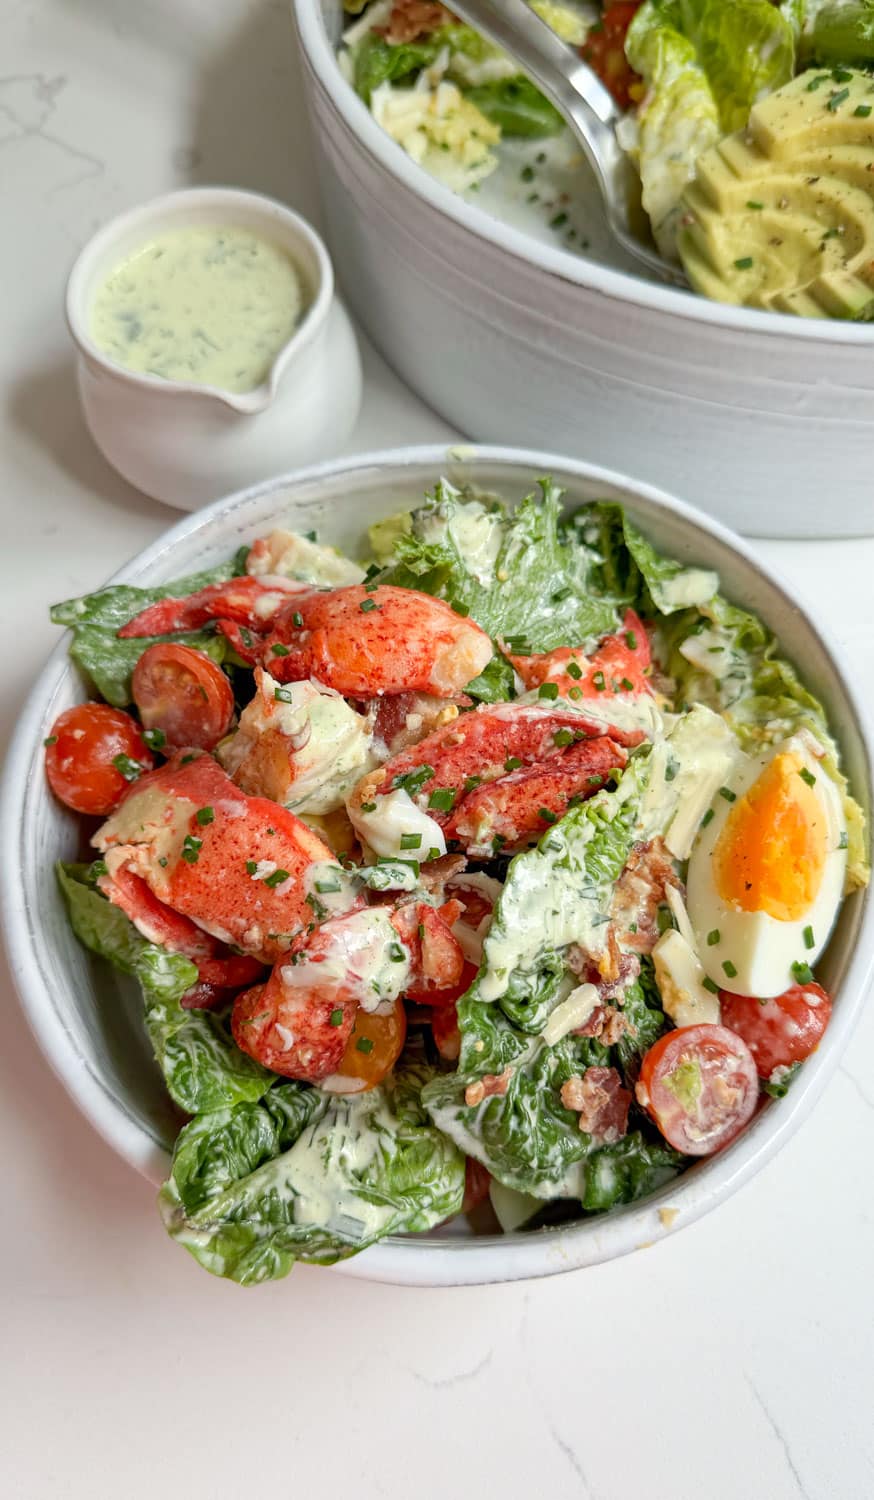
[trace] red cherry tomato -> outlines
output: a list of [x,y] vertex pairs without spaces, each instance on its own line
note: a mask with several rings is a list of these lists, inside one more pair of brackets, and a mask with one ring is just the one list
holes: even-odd
[[625,54],[625,40],[628,29],[642,0],[611,0],[605,7],[601,20],[590,29],[580,53],[604,83],[622,109],[628,109],[632,101],[632,89],[640,80],[627,61]]
[[781,996],[763,1002],[751,997],[723,992],[719,995],[723,1023],[743,1039],[753,1056],[760,1077],[768,1079],[776,1068],[788,1068],[807,1059],[817,1047],[830,1020],[832,1005],[828,994],[817,984],[812,982],[801,986],[792,986]]
[[137,662],[132,679],[132,692],[143,723],[148,728],[160,729],[165,736],[167,752],[190,747],[211,750],[226,734],[233,718],[234,704],[231,686],[223,671],[206,655],[190,647],[172,643],[157,643],[146,650]]
[[703,1024],[676,1029],[662,1036],[644,1056],[636,1089],[637,1102],[647,1111],[669,1144],[682,1153],[700,1157],[716,1152],[732,1141],[755,1112],[759,1091],[755,1062],[745,1042],[726,1026]]
[[52,790],[59,799],[77,812],[102,816],[110,814],[139,770],[151,770],[154,762],[134,720],[122,710],[98,703],[85,703],[69,708],[58,717],[46,742],[46,772]]
[[364,1090],[369,1090],[381,1083],[393,1067],[403,1048],[406,1032],[406,1014],[402,1000],[398,999],[388,1014],[369,1013],[359,1008],[343,1057],[335,1073],[343,1078],[363,1080]]

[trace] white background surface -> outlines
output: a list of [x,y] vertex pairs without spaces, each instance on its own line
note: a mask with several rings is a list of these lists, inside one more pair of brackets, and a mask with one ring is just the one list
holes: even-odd
[[[869,1013],[814,1116],[773,1164],[725,1208],[671,1240],[613,1265],[543,1282],[450,1292],[391,1289],[300,1267],[286,1282],[248,1291],[212,1280],[163,1236],[150,1187],[111,1155],[58,1089],[25,1028],[5,969],[0,977],[0,1495],[6,1500],[141,1500],[150,1497],[327,1496],[542,1496],[599,1500],[858,1500],[874,1495],[872,1320],[874,1105],[874,1017]],[[2,377],[0,607],[2,744],[55,636],[46,616],[49,602],[91,588],[176,518],[118,481],[90,444],[79,419],[61,308],[63,279],[78,248],[103,219],[145,197],[187,182],[225,182],[274,193],[319,219],[285,5],[228,0],[1,0],[0,22],[0,373]],[[762,545],[833,627],[863,683],[874,692],[874,541]],[[364,414],[349,450],[452,435],[369,353]],[[645,453],[633,465],[646,478]]]

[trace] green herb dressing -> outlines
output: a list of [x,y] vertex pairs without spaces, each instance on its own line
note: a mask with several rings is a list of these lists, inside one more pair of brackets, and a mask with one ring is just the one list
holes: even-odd
[[126,368],[168,380],[214,386],[232,392],[250,391],[264,381],[275,357],[293,333],[302,313],[301,277],[290,259],[280,247],[239,227],[211,225],[171,231],[155,238],[116,267],[96,293],[91,320],[91,336],[99,349]]

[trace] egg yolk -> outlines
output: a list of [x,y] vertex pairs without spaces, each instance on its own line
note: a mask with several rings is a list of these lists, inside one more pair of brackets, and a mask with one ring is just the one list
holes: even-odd
[[808,913],[822,883],[827,851],[826,817],[813,788],[804,778],[804,764],[798,755],[786,752],[776,755],[745,794],[734,803],[714,849],[714,876],[718,893],[725,902],[743,911],[762,912],[780,921],[796,921]]

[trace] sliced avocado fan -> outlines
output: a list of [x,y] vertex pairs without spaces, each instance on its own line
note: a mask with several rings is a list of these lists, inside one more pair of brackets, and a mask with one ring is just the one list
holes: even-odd
[[752,108],[747,128],[725,139],[698,158],[696,177],[684,194],[678,248],[691,285],[702,294],[719,301],[811,317],[868,320],[874,318],[874,77],[839,66],[829,71],[808,70]]

